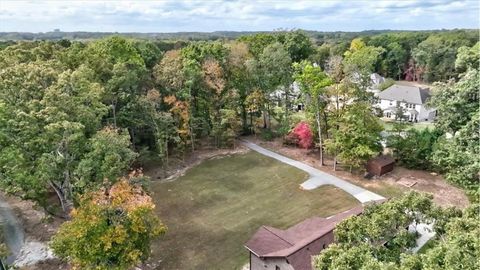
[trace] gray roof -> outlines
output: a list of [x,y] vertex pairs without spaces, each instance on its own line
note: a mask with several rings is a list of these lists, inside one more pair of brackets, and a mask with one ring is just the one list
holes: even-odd
[[417,86],[411,86],[395,84],[388,88],[378,94],[378,98],[381,99],[397,101],[401,101],[409,103],[418,104],[424,104],[430,96],[428,89],[424,89]]

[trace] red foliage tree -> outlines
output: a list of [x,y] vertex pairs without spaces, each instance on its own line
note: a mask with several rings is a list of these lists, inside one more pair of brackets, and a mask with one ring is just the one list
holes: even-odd
[[290,133],[287,137],[287,141],[294,142],[299,146],[306,149],[311,148],[313,144],[313,134],[308,124],[307,123],[302,121],[303,122],[298,123],[295,127]]

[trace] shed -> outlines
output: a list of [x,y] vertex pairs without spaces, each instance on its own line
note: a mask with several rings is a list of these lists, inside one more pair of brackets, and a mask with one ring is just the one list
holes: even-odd
[[380,176],[393,170],[395,161],[391,156],[387,155],[381,155],[368,161],[366,168],[368,172],[369,173],[378,176]]

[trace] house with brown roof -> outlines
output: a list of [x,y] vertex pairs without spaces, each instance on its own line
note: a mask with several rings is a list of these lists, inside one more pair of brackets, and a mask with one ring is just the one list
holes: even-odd
[[248,240],[244,247],[250,251],[250,270],[312,270],[312,256],[317,255],[330,244],[334,242],[334,237],[333,230],[338,223],[351,216],[360,215],[363,211],[363,206],[359,206],[327,218],[315,217],[307,219],[285,230],[278,229],[273,227],[263,226]]

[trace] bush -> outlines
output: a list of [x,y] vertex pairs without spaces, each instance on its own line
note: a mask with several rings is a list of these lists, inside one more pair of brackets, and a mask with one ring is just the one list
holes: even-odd
[[264,129],[263,131],[262,129],[260,136],[263,140],[268,141],[272,141],[275,137],[275,133],[269,129]]
[[300,140],[297,134],[293,132],[290,132],[284,139],[284,144],[288,145],[297,146]]
[[285,143],[287,144],[300,146],[302,148],[307,149],[312,147],[313,145],[313,135],[309,125],[305,122],[301,121],[303,122],[298,123],[295,127],[288,135],[285,139]]
[[439,131],[427,129],[421,130],[410,129],[406,131],[397,130],[397,134],[390,135],[387,140],[387,146],[392,148],[394,157],[398,160],[400,164],[408,168],[414,169],[433,170],[433,166],[431,162],[431,158],[434,146],[441,134]]

